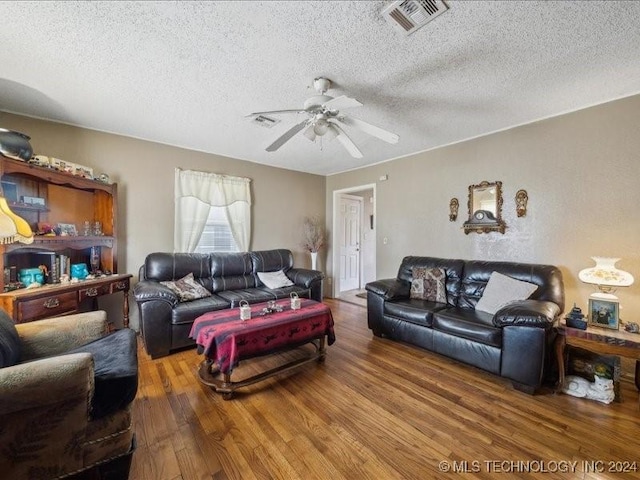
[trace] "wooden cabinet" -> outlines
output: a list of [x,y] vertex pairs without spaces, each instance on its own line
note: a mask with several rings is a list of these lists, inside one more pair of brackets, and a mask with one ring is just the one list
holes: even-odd
[[[99,250],[99,268],[104,272],[117,273],[117,184],[108,184],[0,156],[0,173],[4,194],[13,212],[26,220],[34,232],[38,230],[38,224],[72,224],[76,226],[77,236],[35,236],[32,244],[14,243],[0,246],[0,292],[0,303],[16,321],[25,321],[77,311],[79,302],[85,299],[119,291],[129,292],[129,280],[112,276],[113,281],[81,288],[83,283],[63,287],[57,284],[26,290],[7,291],[7,278],[13,268],[15,276],[21,269],[38,267],[44,258],[67,257],[70,263],[85,263],[90,269],[92,248],[94,253]],[[100,222],[102,235],[84,235],[84,221]],[[54,298],[48,304],[46,291],[55,292]],[[31,198],[44,199],[44,205],[31,203]]]
[[75,283],[48,285],[32,289],[20,289],[0,294],[0,305],[12,318],[17,323],[22,323],[50,317],[65,315],[82,311],[83,303],[104,295],[123,293],[123,327],[128,328],[129,310],[128,294],[130,287],[131,274],[114,274]]

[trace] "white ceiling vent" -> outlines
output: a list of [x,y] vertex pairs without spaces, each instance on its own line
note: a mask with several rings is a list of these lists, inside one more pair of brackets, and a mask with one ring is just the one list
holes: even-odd
[[280,120],[265,116],[266,115],[258,115],[251,121],[254,123],[266,128],[270,128],[280,122]]
[[446,11],[449,7],[441,0],[397,0],[390,3],[382,12],[383,17],[394,26],[407,35],[411,34],[433,19]]

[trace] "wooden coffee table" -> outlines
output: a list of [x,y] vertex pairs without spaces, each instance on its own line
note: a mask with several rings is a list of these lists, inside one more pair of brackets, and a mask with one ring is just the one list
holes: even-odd
[[[210,312],[199,317],[194,322],[189,336],[197,341],[198,353],[204,354],[205,358],[198,367],[198,374],[201,382],[222,394],[225,400],[231,399],[235,390],[314,361],[322,362],[326,354],[325,343],[332,344],[335,340],[331,310],[322,303],[307,299],[301,299],[301,308],[297,310],[290,309],[290,299],[277,301],[277,305],[283,308],[281,312],[261,314],[268,303],[260,303],[251,306],[251,319],[244,321],[240,319],[239,308]],[[231,380],[232,371],[241,361],[256,357],[268,355],[297,348],[312,342],[315,348],[313,353],[236,382]]]
[[618,355],[636,360],[635,375],[636,388],[640,389],[640,334],[629,333],[623,330],[616,330],[590,326],[585,330],[568,327],[563,319],[556,328],[558,335],[555,342],[555,347],[559,376],[558,389],[561,390],[564,385],[565,372],[564,351],[566,345],[576,346],[596,353],[608,355]]

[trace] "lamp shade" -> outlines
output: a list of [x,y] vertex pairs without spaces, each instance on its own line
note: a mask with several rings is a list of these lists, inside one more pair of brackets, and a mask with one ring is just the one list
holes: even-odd
[[[34,235],[27,221],[15,214],[9,207],[6,198],[0,195],[0,217],[2,218],[2,222],[0,226],[0,243],[4,244],[18,242],[29,244],[33,243],[34,239]],[[13,227],[8,224],[7,219],[13,223]]]
[[604,291],[613,289],[616,287],[628,287],[634,283],[634,278],[630,273],[620,270],[615,267],[615,263],[620,260],[619,258],[599,257],[591,257],[597,264],[593,267],[581,270],[578,275],[580,280],[585,283],[594,284]]

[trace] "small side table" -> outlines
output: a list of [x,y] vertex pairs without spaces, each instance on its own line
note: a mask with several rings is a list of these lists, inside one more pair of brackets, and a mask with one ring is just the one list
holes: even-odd
[[586,330],[567,327],[563,318],[556,328],[558,334],[555,341],[555,348],[559,374],[558,390],[561,390],[564,385],[565,374],[564,361],[564,350],[566,345],[576,346],[596,353],[608,355],[615,355],[636,359],[635,376],[635,386],[640,391],[640,334],[635,334],[624,331],[589,326]]

